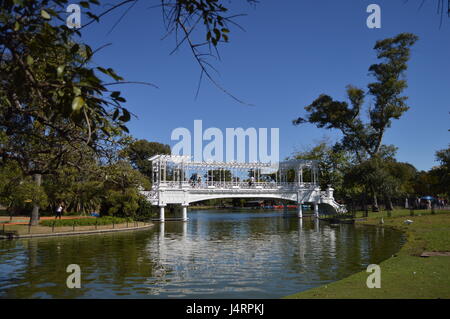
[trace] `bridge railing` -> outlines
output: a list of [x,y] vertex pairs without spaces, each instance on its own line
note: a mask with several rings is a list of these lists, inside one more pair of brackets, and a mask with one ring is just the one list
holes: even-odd
[[306,183],[298,184],[300,183],[280,182],[248,182],[238,181],[240,182],[232,181],[225,182],[223,181],[205,181],[199,182],[187,181],[177,182],[173,181],[169,181],[158,185],[153,185],[157,188],[174,189],[193,189],[191,190],[200,189],[225,189],[229,190],[234,189],[241,189],[245,190],[252,189],[291,189],[306,188],[308,189],[313,188],[318,185],[311,183]]
[[325,191],[321,191],[320,193],[321,197],[328,197],[328,193]]
[[157,192],[154,190],[150,191],[141,191],[140,193],[146,197],[150,200],[154,200],[158,199],[158,192]]

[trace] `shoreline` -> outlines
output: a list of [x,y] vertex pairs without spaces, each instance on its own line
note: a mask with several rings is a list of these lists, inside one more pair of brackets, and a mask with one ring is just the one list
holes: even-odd
[[92,229],[86,230],[80,230],[70,231],[58,232],[27,234],[17,234],[13,233],[7,234],[0,234],[0,240],[11,240],[31,238],[57,237],[66,236],[97,234],[117,232],[133,231],[149,229],[155,225],[153,223],[149,223],[141,226],[128,227],[120,228],[107,228],[91,230]]
[[[438,212],[434,215],[429,214],[417,216],[404,216],[388,217],[384,216],[369,217],[365,220],[356,221],[355,225],[371,226],[394,229],[403,232],[406,237],[406,241],[397,253],[385,260],[379,263],[381,270],[381,288],[373,289],[367,288],[366,281],[370,274],[364,270],[328,284],[313,288],[291,295],[283,297],[283,299],[406,299],[424,299],[450,298],[450,256],[444,256],[450,249],[450,212]],[[444,255],[425,257],[428,252],[444,252]],[[403,223],[406,219],[414,220],[410,226]],[[380,224],[381,217],[384,219],[384,224]]]

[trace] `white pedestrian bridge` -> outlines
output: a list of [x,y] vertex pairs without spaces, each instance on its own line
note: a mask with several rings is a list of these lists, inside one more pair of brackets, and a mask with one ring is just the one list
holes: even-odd
[[156,155],[149,159],[152,163],[152,190],[141,192],[152,205],[160,206],[160,221],[165,222],[165,208],[169,203],[182,206],[182,220],[187,221],[187,207],[192,203],[205,200],[227,198],[277,199],[283,201],[286,209],[287,201],[298,203],[297,214],[299,218],[303,217],[302,204],[309,203],[314,206],[314,217],[319,217],[319,208],[325,211],[339,213],[346,213],[345,207],[334,200],[333,189],[330,185],[325,191],[321,191],[318,181],[318,162],[309,160],[289,160],[275,164],[267,163],[217,162],[198,162],[192,161],[190,156]]

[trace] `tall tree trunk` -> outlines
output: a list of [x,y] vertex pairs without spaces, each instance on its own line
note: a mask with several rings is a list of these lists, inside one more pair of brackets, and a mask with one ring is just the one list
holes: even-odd
[[9,214],[10,220],[11,222],[12,220],[13,214],[13,210],[12,205],[10,202],[7,207],[7,210]]
[[367,217],[368,217],[368,213],[367,196],[367,189],[365,189],[363,195],[363,204],[364,216]]
[[[39,212],[40,206],[35,203],[33,206],[32,212],[31,215],[30,224],[33,226],[37,225],[39,221]],[[37,184],[35,185],[41,186],[42,179],[42,175],[40,174],[34,174],[33,176],[34,182]]]
[[373,198],[372,211],[373,212],[379,212],[379,210],[377,196],[374,189],[372,189]]
[[389,195],[387,198],[387,210],[391,210],[390,211],[394,210],[394,209],[391,197]]

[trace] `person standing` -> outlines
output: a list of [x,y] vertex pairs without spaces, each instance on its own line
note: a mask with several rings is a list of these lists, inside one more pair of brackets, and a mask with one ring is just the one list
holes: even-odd
[[61,204],[59,204],[56,210],[56,215],[55,219],[58,219],[58,216],[60,220],[62,216],[62,214],[63,208]]
[[253,176],[251,176],[249,182],[249,186],[252,187],[254,185],[255,179]]

